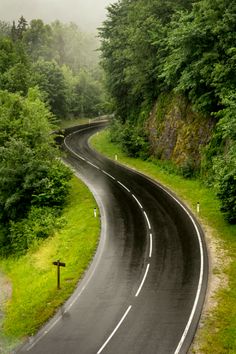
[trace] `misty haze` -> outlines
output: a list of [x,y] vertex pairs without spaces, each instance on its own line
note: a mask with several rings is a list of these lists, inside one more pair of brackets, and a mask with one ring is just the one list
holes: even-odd
[[0,0],[0,6],[1,20],[12,22],[13,20],[17,21],[22,14],[26,18],[28,22],[32,19],[39,18],[46,22],[51,22],[57,19],[63,22],[75,22],[83,31],[95,31],[97,28],[105,18],[106,14],[106,8],[110,3],[114,3],[116,0],[39,0]]

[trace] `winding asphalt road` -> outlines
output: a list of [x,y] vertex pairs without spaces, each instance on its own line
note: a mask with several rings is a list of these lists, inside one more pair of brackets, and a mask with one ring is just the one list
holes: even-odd
[[200,227],[188,209],[169,191],[145,176],[111,161],[94,152],[88,145],[88,138],[102,127],[94,125],[75,129],[68,132],[65,142],[68,153],[66,160],[74,169],[76,174],[83,179],[92,191],[98,203],[102,221],[101,240],[94,261],[72,297],[46,326],[19,351],[19,353],[80,354],[169,354],[186,353],[192,341],[197,327],[203,304],[207,285],[208,263],[204,236]]

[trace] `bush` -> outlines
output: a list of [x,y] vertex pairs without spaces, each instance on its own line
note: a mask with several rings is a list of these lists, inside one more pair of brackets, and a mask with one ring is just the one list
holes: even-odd
[[180,168],[181,175],[186,178],[191,178],[195,176],[197,172],[196,171],[196,167],[193,160],[192,159],[188,159]]
[[[59,160],[54,160],[49,167],[45,176],[34,185],[34,192],[32,195],[32,199],[31,203],[34,205],[41,206],[58,207],[62,207],[66,200],[67,196],[69,192],[69,183],[68,183],[72,176],[72,172]],[[35,182],[31,180],[32,184]]]
[[224,156],[217,157],[214,161],[215,183],[216,189],[217,187],[218,192],[217,194],[221,202],[221,210],[224,214],[226,220],[232,224],[236,224],[236,142],[232,143],[228,150]]
[[19,253],[28,248],[32,238],[34,239],[48,235],[52,224],[50,215],[55,213],[50,211],[48,215],[42,211],[37,213],[39,220],[36,222],[35,210],[31,207],[39,208],[37,210],[52,208],[56,210],[62,208],[66,200],[69,190],[69,181],[72,175],[71,171],[59,159],[59,151],[56,147],[51,133],[52,127],[50,121],[52,116],[45,105],[41,100],[39,91],[36,89],[31,89],[25,99],[18,94],[11,94],[4,91],[0,91],[0,208],[0,224],[4,226],[3,233],[0,229],[0,241],[2,246],[6,249]]
[[221,201],[221,210],[224,214],[227,221],[232,224],[236,224],[236,170],[230,173],[225,175],[220,181],[219,186],[219,190],[218,196]]
[[110,130],[110,141],[116,143],[120,144],[123,150],[131,157],[139,157],[143,159],[148,158],[149,154],[149,146],[147,136],[143,129],[139,128],[141,127],[134,126],[129,123],[122,124],[116,119],[113,123]]
[[14,253],[16,255],[21,255],[25,253],[32,245],[36,246],[41,240],[53,234],[54,231],[64,225],[65,221],[59,217],[59,211],[55,209],[47,207],[40,208],[36,207],[32,207],[26,218],[16,222],[12,221],[11,220],[9,230],[8,237],[8,241],[2,251],[6,255],[10,253]]

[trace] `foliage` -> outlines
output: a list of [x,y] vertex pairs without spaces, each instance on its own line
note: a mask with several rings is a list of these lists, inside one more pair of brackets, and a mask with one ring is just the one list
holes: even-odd
[[[227,220],[231,223],[234,224],[236,223],[236,170],[235,157],[234,155],[233,168],[229,169],[230,168],[223,168],[219,171],[222,175],[219,182],[219,191],[218,195],[222,203],[221,210],[225,215]],[[215,165],[215,168],[220,166]]]
[[17,27],[14,20],[13,23],[11,30],[11,37],[13,41],[21,41],[23,37],[24,32],[28,29],[27,28],[28,25],[26,20],[22,15],[18,21]]
[[44,239],[53,234],[56,230],[63,226],[64,222],[63,219],[58,217],[58,212],[56,209],[48,207],[35,207],[33,206],[30,210],[26,218],[22,219],[18,221],[11,221],[9,227],[9,233],[7,236],[8,241],[5,249],[2,249],[2,252],[7,251],[7,250],[14,253],[14,255],[21,255],[25,253],[27,249],[31,247],[38,244],[40,240]]
[[34,73],[31,84],[34,86],[38,86],[42,92],[46,93],[45,97],[51,109],[52,113],[59,117],[65,116],[66,112],[66,90],[64,77],[62,72],[60,68],[57,63],[53,61],[48,61],[40,60],[34,63],[32,68]]
[[50,134],[52,127],[50,123],[52,116],[51,114],[40,99],[40,92],[36,89],[30,89],[26,98],[22,98],[19,94],[12,94],[0,90],[0,183],[0,222],[5,228],[5,238],[2,238],[2,246],[9,246],[9,242],[8,231],[12,223],[27,218],[31,211],[31,207],[40,207],[61,208],[65,202],[68,191],[68,182],[71,176],[71,172],[56,158],[59,154],[54,144],[53,138]]
[[[226,134],[227,139],[224,145],[224,154],[217,154],[213,159],[213,170],[215,174],[214,177],[215,185],[218,192],[218,196],[221,202],[221,209],[225,216],[227,220],[231,223],[236,224],[236,139],[230,139],[230,137],[235,136],[235,129],[233,128],[236,122],[235,116],[232,123],[226,120],[226,116],[222,120],[218,126],[218,129],[223,135]],[[231,130],[227,132],[227,126]]]
[[4,21],[0,20],[0,37],[10,37],[11,33],[11,28],[10,24]]
[[121,124],[119,120],[115,119],[112,124],[110,132],[110,140],[121,145],[123,150],[131,157],[140,157],[144,159],[148,158],[148,151],[149,147],[146,135],[144,131],[136,126],[133,126],[129,123]]
[[188,160],[181,166],[180,167],[180,171],[183,177],[187,178],[191,178],[195,176],[196,175],[196,171],[194,163],[190,158],[189,160]]
[[[202,169],[201,173],[204,179],[217,188],[222,204],[222,208],[228,220],[235,221],[235,213],[234,208],[236,188],[232,178],[235,174],[233,161],[235,156],[236,136],[235,112],[236,66],[236,51],[235,47],[236,39],[236,3],[229,0],[171,1],[154,0],[150,1],[140,0],[136,1],[122,0],[108,7],[108,17],[100,30],[102,58],[102,64],[105,70],[107,79],[107,86],[113,98],[115,112],[126,128],[131,126],[134,132],[133,125],[140,126],[140,115],[143,105],[150,105],[154,106],[156,99],[167,91],[172,92],[186,96],[192,104],[195,111],[200,112],[203,117],[212,115],[217,123],[213,137],[207,148],[202,153]],[[129,151],[133,149],[132,134],[128,129],[117,129],[116,136]],[[190,159],[182,168],[182,173],[187,176],[195,175],[194,165]],[[145,113],[143,128],[149,113]],[[214,174],[217,169],[219,178]]]
[[30,23],[28,27],[23,36],[23,42],[25,45],[26,50],[28,54],[34,62],[40,59],[48,60],[52,60],[52,30],[50,25],[45,25],[41,19],[33,19]]
[[158,74],[161,69],[161,65],[166,53],[166,39],[167,31],[172,14],[179,9],[189,5],[189,1],[163,1],[159,0],[149,1],[142,0],[136,1],[123,0],[108,7],[108,19],[104,22],[103,26],[100,30],[102,58],[102,64],[107,74],[107,84],[108,88],[115,100],[117,114],[120,116],[123,121],[130,117],[133,111],[138,112],[144,101],[152,102],[160,92],[163,80],[160,80]]
[[209,113],[218,111],[221,107],[225,90],[234,87],[235,83],[234,75],[235,69],[235,53],[234,49],[236,36],[234,30],[236,25],[235,18],[236,5],[228,0],[218,0],[213,3],[208,0],[202,0],[194,4],[191,12],[184,12],[174,18],[171,24],[167,44],[169,48],[169,53],[164,64],[163,71],[160,75],[170,87],[175,89],[176,91],[185,93],[195,105],[197,109]]
[[102,84],[103,77],[98,69],[98,53],[96,49],[98,46],[98,40],[91,35],[86,35],[79,30],[78,26],[72,23],[68,24],[62,24],[59,20],[47,25],[40,19],[34,19],[28,24],[23,15],[19,20],[17,26],[14,21],[12,27],[2,21],[0,24],[0,89],[4,89],[10,92],[21,92],[25,97],[30,87],[38,86],[44,95],[44,99],[48,104],[53,114],[60,118],[66,118],[75,115],[89,115],[95,116],[106,111],[107,101]]
[[76,74],[82,69],[90,70],[97,66],[98,62],[98,53],[95,51],[98,47],[98,40],[92,35],[82,33],[78,27],[75,23],[63,24],[59,21],[56,21],[51,24],[52,38],[52,43],[53,59],[57,61],[60,66],[66,65]]
[[77,103],[75,107],[74,115],[80,114],[83,116],[95,116],[99,114],[99,110],[103,107],[101,106],[102,96],[102,88],[100,83],[92,78],[91,74],[85,70],[81,70],[77,76],[77,80],[75,86],[75,91],[77,98]]
[[97,39],[82,33],[75,24],[64,25],[58,21],[51,24],[45,24],[41,19],[34,19],[28,24],[26,19],[22,16],[17,23],[13,22],[12,26],[4,22],[0,21],[0,244],[1,250],[5,255],[13,252],[19,254],[24,253],[31,243],[37,243],[38,239],[49,235],[56,226],[58,216],[67,198],[71,173],[58,159],[60,155],[55,146],[51,131],[55,128],[51,123],[55,121],[55,117],[64,118],[73,116],[94,115],[104,112],[105,97],[101,84],[102,76],[97,69],[98,59],[98,53],[94,50],[97,46]]
[[24,51],[24,49],[21,43],[14,44],[9,38],[4,38],[0,38],[0,89],[4,89],[13,92],[20,92],[25,95],[29,87],[30,69],[27,57]]

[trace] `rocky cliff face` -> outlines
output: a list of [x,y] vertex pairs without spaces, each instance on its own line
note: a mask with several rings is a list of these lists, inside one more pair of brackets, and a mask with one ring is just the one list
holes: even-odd
[[201,151],[208,143],[210,141],[215,124],[214,120],[210,117],[206,117],[198,113],[194,112],[189,102],[183,97],[168,93],[170,94],[162,94],[156,103],[147,121],[146,126],[153,155],[160,159],[166,160],[170,160],[180,167],[190,164],[197,169],[199,168],[201,160]]

